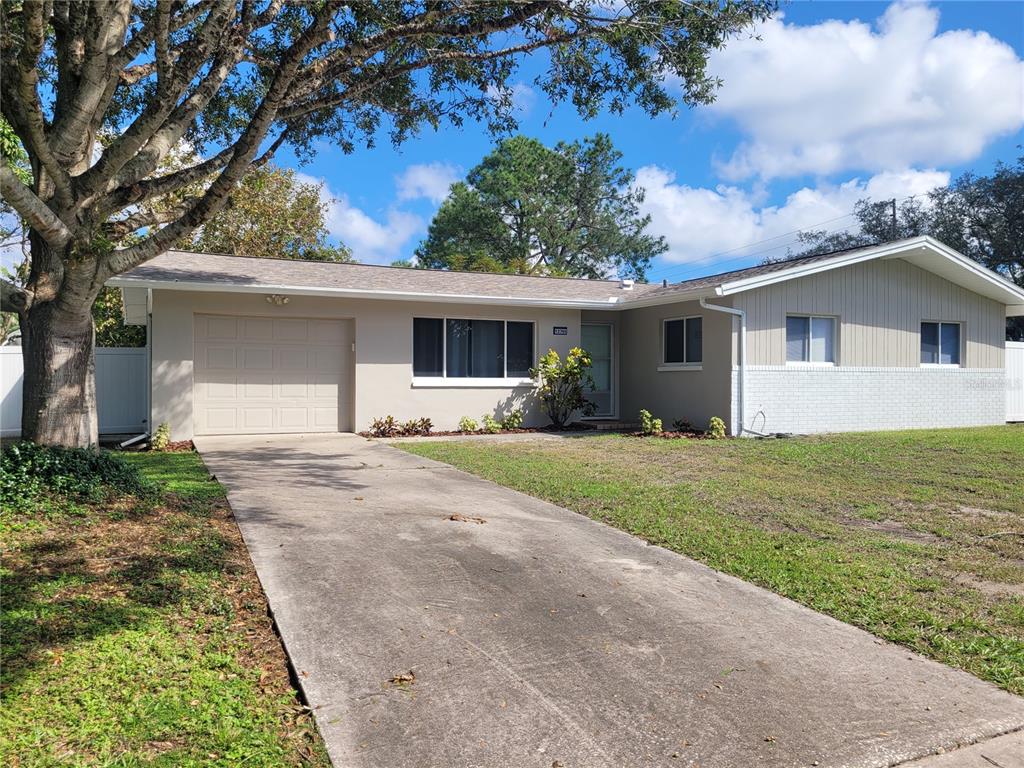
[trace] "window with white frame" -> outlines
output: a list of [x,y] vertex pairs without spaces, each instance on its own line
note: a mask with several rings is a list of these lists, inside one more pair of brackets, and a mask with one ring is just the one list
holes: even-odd
[[702,363],[702,316],[670,319],[663,320],[662,334],[663,346],[662,364],[669,366],[698,365]]
[[787,315],[786,320],[786,363],[819,363],[824,364],[835,363],[835,340],[836,318],[805,315]]
[[925,321],[921,323],[921,364],[926,365],[960,365],[961,355],[961,327],[959,323]]
[[438,318],[413,318],[413,373],[415,377],[472,379],[477,378],[499,379],[510,378],[529,378],[529,370],[534,364],[534,323],[517,321]]

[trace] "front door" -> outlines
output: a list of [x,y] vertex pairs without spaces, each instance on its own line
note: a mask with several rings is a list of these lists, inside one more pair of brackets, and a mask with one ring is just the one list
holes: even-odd
[[581,347],[590,354],[593,363],[591,373],[594,383],[594,389],[586,393],[586,398],[597,407],[594,417],[615,417],[614,380],[613,325],[606,323],[594,323],[581,325]]

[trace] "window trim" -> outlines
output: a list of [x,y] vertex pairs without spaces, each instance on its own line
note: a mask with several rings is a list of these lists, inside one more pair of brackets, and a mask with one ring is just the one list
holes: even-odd
[[[534,380],[523,376],[507,376],[508,350],[507,324],[511,322],[529,323],[533,328],[533,351],[535,356],[538,349],[538,321],[531,319],[510,319],[506,317],[472,316],[460,315],[456,316],[423,314],[413,314],[410,320],[410,354],[411,386],[417,388],[512,388],[535,387],[539,384]],[[447,373],[447,324],[449,320],[484,321],[495,321],[503,323],[503,353],[502,357],[504,377],[450,377]],[[415,319],[433,319],[442,321],[442,376],[416,376],[413,367],[413,352],[415,348]]]
[[[966,340],[964,330],[966,323],[962,321],[951,321],[928,319],[921,319],[918,325],[918,353],[919,367],[948,369],[965,367],[966,347]],[[938,325],[938,351],[941,359],[941,325],[958,325],[958,351],[959,363],[928,363],[920,362],[923,340],[922,327],[926,323],[932,323]]]
[[791,318],[808,318],[808,333],[811,333],[814,319],[827,319],[832,321],[832,349],[833,361],[821,361],[805,360],[793,361],[789,360],[787,351],[788,341],[785,322],[783,326],[783,355],[786,366],[829,368],[837,367],[839,363],[839,340],[841,319],[838,315],[792,312],[785,312],[784,320]]
[[[682,316],[661,318],[661,331],[659,341],[660,346],[659,361],[657,368],[657,372],[688,371],[701,371],[703,367],[703,321],[704,317],[701,313]],[[683,321],[683,362],[669,362],[665,361],[666,353],[665,345],[666,333],[666,323],[676,321]],[[686,362],[686,320],[701,319],[702,340],[701,361],[697,362]]]

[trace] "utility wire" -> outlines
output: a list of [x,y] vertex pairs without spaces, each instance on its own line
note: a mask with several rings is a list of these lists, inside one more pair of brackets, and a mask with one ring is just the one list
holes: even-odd
[[[755,256],[765,254],[795,245],[799,242],[794,236],[856,215],[853,211],[840,216],[807,225],[803,227],[768,238],[712,254],[699,265],[682,264],[664,271],[660,274],[665,280],[671,276],[671,282],[681,282],[680,278],[708,273],[710,267],[716,268],[749,260]],[[759,250],[757,254],[747,253],[722,261],[716,261],[720,257],[772,242],[783,238],[794,238],[789,241],[769,248]],[[824,234],[831,235],[847,231],[860,222],[855,222],[844,227],[825,230]],[[901,203],[930,193],[925,192],[892,199],[892,204]],[[882,201],[878,204],[885,204],[891,201]]]

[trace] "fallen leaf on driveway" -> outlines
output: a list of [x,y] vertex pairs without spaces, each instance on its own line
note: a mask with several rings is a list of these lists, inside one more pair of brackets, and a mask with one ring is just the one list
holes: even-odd
[[408,686],[413,684],[416,678],[414,672],[411,670],[405,673],[399,673],[388,679],[388,683],[399,686]]
[[454,513],[447,517],[448,520],[462,522],[469,522],[479,524],[487,523],[485,519],[481,517],[467,516],[458,513]]

